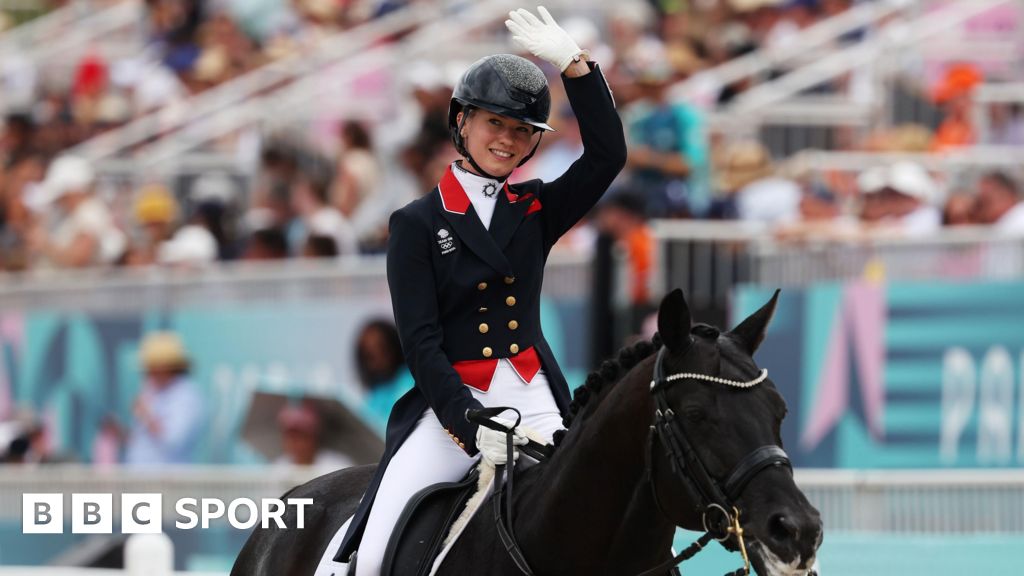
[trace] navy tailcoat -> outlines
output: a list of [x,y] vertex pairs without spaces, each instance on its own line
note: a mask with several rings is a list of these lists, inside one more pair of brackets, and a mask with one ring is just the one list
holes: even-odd
[[395,318],[407,362],[416,386],[396,402],[388,422],[385,453],[376,474],[367,489],[335,560],[344,561],[358,548],[369,511],[388,463],[428,407],[432,409],[453,440],[469,454],[476,454],[475,426],[464,419],[467,409],[481,407],[452,366],[454,362],[510,357],[533,346],[540,359],[557,405],[564,415],[571,400],[568,385],[543,335],[540,322],[540,298],[545,262],[554,243],[592,208],[624,166],[626,150],[622,126],[605,80],[595,63],[590,74],[562,80],[580,128],[584,153],[561,177],[549,183],[533,180],[509,186],[499,193],[489,230],[484,227],[457,180],[449,173],[431,193],[392,213],[387,258],[387,274]]

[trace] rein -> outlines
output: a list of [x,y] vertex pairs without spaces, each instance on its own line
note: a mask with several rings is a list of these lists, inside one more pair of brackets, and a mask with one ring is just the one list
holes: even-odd
[[[744,382],[696,373],[678,373],[665,376],[664,359],[666,348],[662,346],[657,355],[650,390],[655,402],[655,422],[651,427],[647,449],[648,453],[646,474],[657,508],[675,526],[679,526],[665,510],[658,496],[653,473],[653,454],[655,439],[659,440],[665,450],[673,472],[694,495],[702,512],[702,522],[705,533],[679,554],[637,576],[660,576],[699,553],[713,539],[723,543],[735,537],[744,566],[725,576],[745,576],[750,574],[750,565],[740,519],[740,510],[734,504],[750,481],[761,472],[771,467],[784,466],[792,470],[791,462],[781,447],[770,445],[757,448],[741,460],[728,475],[724,485],[714,479],[708,472],[668,403],[666,389],[676,382],[686,380],[706,381],[742,389],[750,389],[768,379],[764,368],[756,379]],[[514,408],[495,407],[468,411],[466,417],[471,422],[506,433],[508,455],[507,474],[503,475],[505,466],[496,466],[494,512],[498,534],[510,557],[524,575],[535,576],[515,538],[512,521],[512,502],[514,467],[513,431],[522,418]],[[489,419],[506,410],[514,411],[517,417],[513,429],[507,429]],[[532,443],[520,449],[539,460],[549,456],[548,448]]]

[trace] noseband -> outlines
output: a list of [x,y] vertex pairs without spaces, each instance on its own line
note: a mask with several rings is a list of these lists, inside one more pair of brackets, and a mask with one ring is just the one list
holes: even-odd
[[659,566],[640,575],[664,573],[667,569],[694,555],[713,538],[723,542],[735,536],[745,566],[732,574],[749,574],[749,564],[743,539],[743,531],[739,521],[739,509],[735,503],[751,480],[762,471],[777,466],[784,466],[792,470],[791,462],[783,449],[775,445],[768,445],[755,449],[737,463],[722,482],[713,477],[707,469],[668,402],[667,389],[676,382],[689,380],[704,381],[744,389],[751,388],[767,380],[767,370],[763,369],[757,378],[744,382],[698,373],[665,374],[664,360],[667,348],[663,346],[657,354],[650,390],[655,401],[655,422],[652,426],[648,444],[647,473],[656,504],[666,518],[676,524],[662,506],[657,494],[653,469],[653,450],[655,438],[659,440],[669,461],[673,473],[695,497],[706,534],[668,564]]

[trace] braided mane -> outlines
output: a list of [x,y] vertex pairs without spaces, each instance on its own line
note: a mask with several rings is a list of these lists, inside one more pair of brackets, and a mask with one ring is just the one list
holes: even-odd
[[[583,385],[576,389],[567,414],[563,419],[563,425],[568,429],[583,410],[589,405],[596,405],[614,385],[620,381],[628,372],[643,360],[656,352],[662,345],[660,335],[656,334],[651,341],[642,340],[633,345],[622,348],[616,358],[605,360],[598,369],[588,375]],[[556,446],[560,444],[566,431],[560,430],[554,433],[554,442]]]

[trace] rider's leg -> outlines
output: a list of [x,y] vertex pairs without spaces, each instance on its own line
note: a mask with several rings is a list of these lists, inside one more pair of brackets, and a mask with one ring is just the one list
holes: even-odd
[[432,411],[427,410],[421,418],[416,428],[402,445],[388,464],[370,512],[359,549],[355,576],[379,576],[385,550],[392,531],[408,500],[418,491],[435,483],[456,481],[462,478],[475,461],[455,444],[441,425]]

